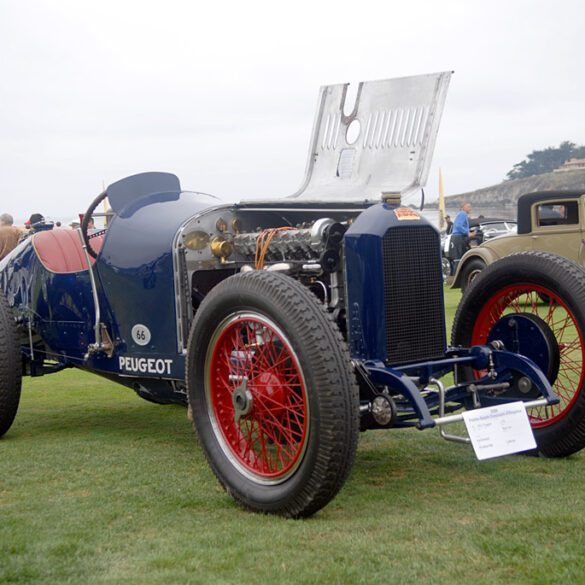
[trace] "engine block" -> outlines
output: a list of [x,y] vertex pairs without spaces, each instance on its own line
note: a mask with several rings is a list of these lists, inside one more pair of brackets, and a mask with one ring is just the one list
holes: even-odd
[[325,272],[330,272],[336,269],[339,261],[341,242],[347,226],[330,218],[322,218],[317,220],[309,227],[287,227],[271,228],[252,233],[243,233],[235,235],[233,239],[233,246],[235,251],[242,256],[255,259],[255,268],[264,268],[264,261],[273,262],[310,262],[319,263]]

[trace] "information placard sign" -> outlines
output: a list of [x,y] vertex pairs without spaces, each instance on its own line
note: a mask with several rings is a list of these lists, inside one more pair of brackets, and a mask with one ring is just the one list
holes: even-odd
[[463,412],[463,418],[476,455],[479,460],[483,460],[537,448],[526,410],[521,402],[515,402]]

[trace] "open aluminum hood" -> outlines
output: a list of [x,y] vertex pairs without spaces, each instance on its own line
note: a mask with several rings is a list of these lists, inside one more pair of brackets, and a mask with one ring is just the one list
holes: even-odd
[[283,200],[293,203],[314,202],[340,203],[379,202],[383,193],[399,193],[403,196],[423,187],[426,183],[446,94],[452,71],[433,74],[359,83],[355,105],[350,115],[343,115],[348,83],[321,87],[310,146],[304,182],[298,191]]

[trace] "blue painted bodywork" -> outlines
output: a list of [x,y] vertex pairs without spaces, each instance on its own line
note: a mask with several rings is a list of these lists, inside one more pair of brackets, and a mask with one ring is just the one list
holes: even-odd
[[[173,264],[173,243],[180,226],[189,218],[213,204],[213,199],[203,195],[186,192],[171,192],[151,194],[132,202],[117,215],[108,229],[104,243],[96,264],[96,271],[103,291],[108,291],[103,306],[107,311],[117,349],[115,355],[110,359],[97,355],[91,357],[90,366],[95,369],[111,372],[119,371],[119,357],[129,355],[137,358],[166,359],[173,355],[172,371],[162,376],[180,380],[184,380],[184,355],[178,352],[176,324],[175,282]],[[131,329],[136,324],[146,325],[152,334],[151,342],[146,346],[139,346],[132,340]]]
[[[95,307],[89,270],[55,274],[42,265],[34,246],[34,236],[23,242],[0,263],[0,286],[18,317],[26,374],[40,375],[73,366],[86,369],[133,388],[142,396],[156,402],[186,402],[185,381],[186,342],[193,294],[191,281],[181,283],[182,264],[180,238],[183,229],[198,230],[211,237],[217,226],[241,220],[234,214],[237,206],[221,206],[212,196],[182,191],[176,177],[163,173],[147,173],[119,181],[107,189],[114,214],[93,268],[101,318],[114,347],[111,353],[88,351],[95,342]],[[384,237],[391,230],[401,230],[413,225],[427,226],[425,219],[415,216],[402,221],[392,205],[382,204],[348,214],[354,220],[344,236],[345,282],[348,336],[352,358],[369,379],[361,393],[362,402],[370,400],[382,389],[403,402],[395,427],[416,424],[421,428],[431,427],[438,407],[436,395],[423,398],[418,387],[460,366],[486,368],[486,356],[494,352],[484,347],[447,351],[443,321],[436,341],[441,355],[418,363],[389,364],[384,271]],[[548,382],[531,361],[516,354],[499,351],[490,378],[498,383],[525,375],[533,382],[536,395],[546,396],[551,404],[556,400]],[[220,279],[239,270],[237,263],[227,270],[206,246],[205,251],[194,251],[189,274],[212,272]],[[283,207],[270,216],[270,209],[260,208],[247,215],[244,207],[241,217],[250,232],[262,221],[285,221]],[[450,388],[446,398],[458,408],[469,401],[468,383]],[[132,334],[135,325],[147,328],[151,339],[142,346]],[[316,209],[290,211],[296,219],[300,212],[326,217],[327,211]],[[436,247],[436,262],[440,266],[440,248]],[[438,301],[443,311],[442,284]]]
[[[185,378],[185,355],[178,349],[176,323],[175,282],[173,260],[174,241],[181,225],[189,218],[217,203],[216,199],[207,195],[181,191],[175,176],[175,184],[180,190],[144,194],[144,181],[140,181],[139,190],[132,195],[132,181],[124,180],[128,185],[115,184],[111,203],[117,213],[111,221],[94,267],[102,321],[106,325],[114,343],[114,351],[110,358],[101,352],[87,357],[88,346],[95,342],[94,327],[95,308],[88,270],[71,273],[54,273],[44,268],[35,251],[33,235],[19,245],[0,265],[0,284],[11,306],[15,307],[20,321],[25,324],[31,333],[30,339],[23,340],[23,352],[30,360],[30,374],[37,375],[48,372],[41,364],[47,359],[56,361],[55,368],[71,366],[81,367],[106,375],[120,375],[119,381],[138,389],[135,378],[156,380],[165,379],[183,382]],[[132,340],[131,329],[136,324],[146,325],[151,333],[151,342],[140,347]],[[165,401],[185,401],[184,392],[178,396],[166,386],[159,386],[155,392]],[[129,357],[132,373],[120,365]],[[154,186],[169,185],[169,181],[154,181]],[[164,360],[164,372],[158,365]]]
[[351,355],[359,359],[385,361],[387,352],[384,327],[382,325],[386,319],[384,301],[383,280],[378,272],[371,267],[382,266],[382,239],[393,219],[392,209],[385,205],[376,205],[364,211],[350,227],[344,236],[348,306],[349,339]]
[[24,242],[5,259],[1,267],[1,286],[7,297],[9,304],[17,308],[20,319],[27,322],[32,330],[41,338],[56,358],[63,362],[70,361],[75,365],[83,365],[83,354],[87,349],[87,344],[93,341],[92,321],[94,310],[94,304],[87,272],[59,274],[46,270],[41,263],[29,238]]

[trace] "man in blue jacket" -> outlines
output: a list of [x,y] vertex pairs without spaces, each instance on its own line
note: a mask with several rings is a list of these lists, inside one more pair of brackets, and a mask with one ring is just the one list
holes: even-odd
[[467,202],[462,205],[461,209],[456,216],[453,225],[450,244],[450,257],[454,262],[456,264],[467,250],[469,239],[472,234],[469,225],[469,215],[471,212],[472,208],[470,203]]

